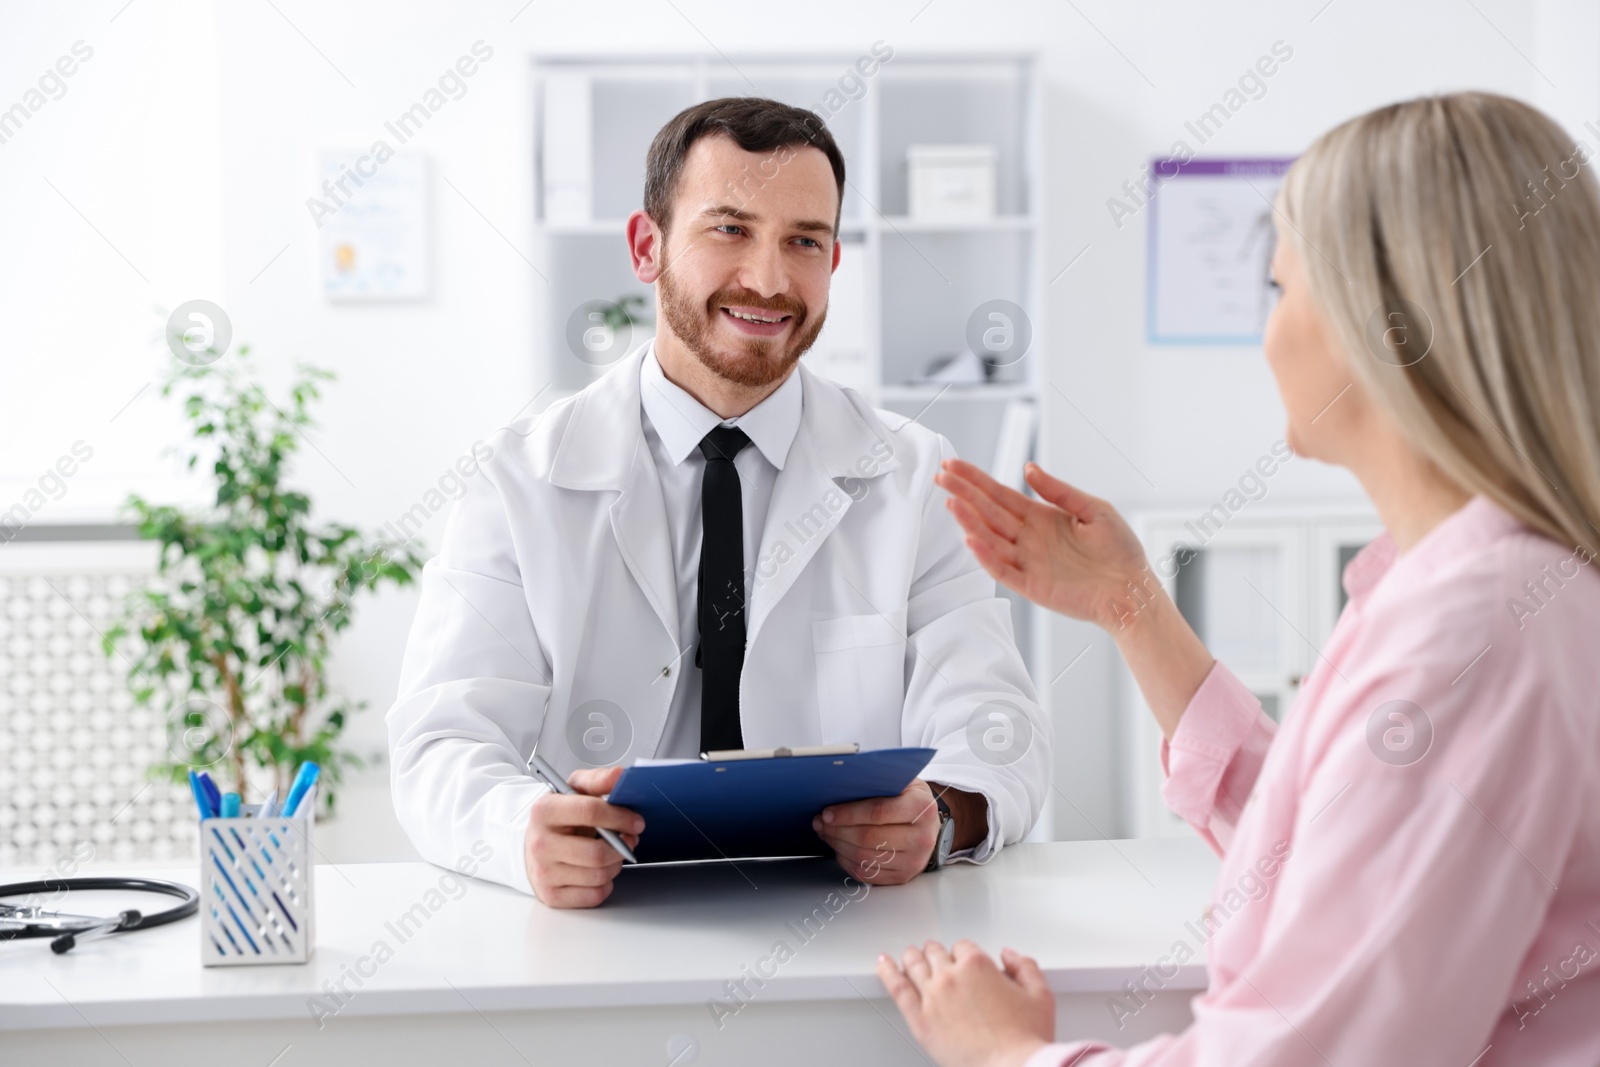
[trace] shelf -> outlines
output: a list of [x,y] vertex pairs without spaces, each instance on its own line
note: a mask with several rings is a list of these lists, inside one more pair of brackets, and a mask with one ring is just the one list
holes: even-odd
[[906,216],[884,216],[879,220],[882,228],[892,232],[949,233],[976,232],[980,233],[1003,232],[1023,232],[1036,231],[1039,227],[1039,220],[1032,216],[1022,215],[1002,215],[990,219],[970,220],[951,220],[923,219]]
[[[1039,220],[1031,216],[1012,215],[978,220],[952,220],[922,219],[905,216],[883,216],[864,220],[847,218],[840,221],[841,236],[861,236],[870,230],[891,233],[920,233],[935,234],[1036,232],[1039,228]],[[615,236],[625,234],[626,218],[555,223],[538,222],[541,231],[556,236],[592,235]]]
[[881,402],[898,402],[931,401],[936,397],[942,400],[989,402],[1036,398],[1037,392],[1032,386],[1025,383],[983,384],[948,383],[881,385],[872,390]]
[[[550,223],[540,220],[535,224],[542,233],[552,236],[625,236],[627,219],[619,219],[589,220],[572,222]],[[840,237],[857,238],[863,237],[869,227],[860,219],[844,218],[840,224]]]

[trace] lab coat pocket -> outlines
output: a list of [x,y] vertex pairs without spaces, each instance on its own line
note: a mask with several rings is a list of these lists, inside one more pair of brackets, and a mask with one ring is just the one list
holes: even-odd
[[856,615],[812,622],[812,627],[822,741],[831,744],[859,742],[863,750],[900,746],[904,695],[905,609],[883,614]]

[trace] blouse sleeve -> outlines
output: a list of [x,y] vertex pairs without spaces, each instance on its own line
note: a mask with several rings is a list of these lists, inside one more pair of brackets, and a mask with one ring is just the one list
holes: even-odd
[[1230,671],[1218,661],[1188,704],[1170,741],[1163,737],[1160,754],[1164,775],[1162,795],[1170,810],[1184,819],[1220,854],[1225,852],[1238,817],[1258,777],[1278,725],[1263,712],[1258,698]]
[[[1218,661],[1186,707],[1170,742],[1164,737],[1159,751],[1164,774],[1162,794],[1170,809],[1190,823],[1219,854],[1224,852],[1240,813],[1259,774],[1278,725],[1262,711],[1258,698]],[[1047,1045],[1030,1058],[1025,1067],[1118,1067],[1129,1062],[1128,1051],[1095,1042]],[[1140,1062],[1163,1062],[1158,1058],[1179,1039],[1163,1035],[1137,1047]]]

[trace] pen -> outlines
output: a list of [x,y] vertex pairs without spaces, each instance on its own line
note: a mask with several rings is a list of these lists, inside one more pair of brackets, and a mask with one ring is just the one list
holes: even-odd
[[[531,772],[556,792],[563,795],[571,795],[575,792],[549,763],[535,752],[529,759],[528,766]],[[598,833],[626,862],[637,863],[635,856],[618,835],[610,829],[596,828]]]
[[212,814],[216,815],[220,810],[221,804],[221,792],[209,775],[206,771],[200,771],[198,775],[199,780],[209,801],[208,807]]
[[257,817],[272,817],[276,814],[275,810],[278,794],[275,788],[268,795],[260,807],[257,813]]
[[195,771],[191,770],[188,773],[192,791],[202,819],[213,817],[216,813],[212,808],[208,795],[199,777]]
[[241,801],[240,794],[233,792],[222,793],[219,815],[225,818],[237,817],[240,815]]
[[298,807],[306,793],[317,780],[320,770],[315,762],[307,761],[301,764],[287,794],[281,813],[285,818],[294,816]]

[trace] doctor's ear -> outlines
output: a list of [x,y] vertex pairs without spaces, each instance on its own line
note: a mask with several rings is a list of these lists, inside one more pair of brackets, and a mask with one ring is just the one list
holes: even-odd
[[627,220],[626,232],[634,273],[640,282],[653,285],[665,269],[664,257],[665,249],[664,233],[653,218],[641,209],[633,212]]

